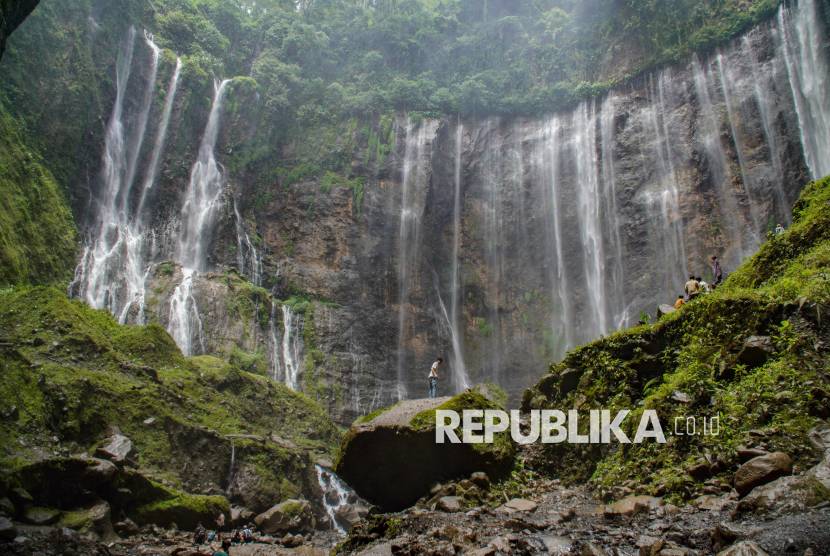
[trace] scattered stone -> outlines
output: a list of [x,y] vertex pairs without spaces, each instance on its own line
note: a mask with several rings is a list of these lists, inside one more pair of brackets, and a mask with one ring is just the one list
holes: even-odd
[[91,458],[86,461],[93,463],[83,471],[82,480],[85,487],[91,489],[110,481],[117,469],[115,465],[109,461],[102,459]]
[[320,466],[322,468],[327,470],[331,470],[333,466],[333,464],[330,460],[324,459],[319,459],[316,461],[316,465]]
[[111,461],[117,465],[121,466],[134,463],[137,453],[133,447],[130,439],[119,433],[109,436],[110,443],[107,447],[96,449],[95,457]]
[[150,425],[154,423],[156,419],[157,418],[152,417],[143,421],[144,424],[146,425]]
[[338,524],[339,524],[347,531],[351,530],[355,523],[361,519],[357,509],[351,504],[344,504],[339,506],[335,512],[335,518]]
[[0,517],[13,517],[15,513],[15,508],[13,503],[6,497],[2,497],[4,498],[0,498]]
[[[628,516],[634,515],[636,511],[639,512],[646,508],[650,511],[663,506],[664,502],[662,498],[646,496],[630,496],[605,507],[613,513],[622,514]],[[640,509],[636,508],[640,503]]]
[[696,480],[704,480],[710,478],[711,470],[709,464],[705,462],[702,462],[698,464],[693,466],[689,469],[689,475]]
[[481,489],[485,490],[490,488],[490,482],[489,478],[486,473],[482,472],[475,472],[470,477],[470,481],[475,485]]
[[470,553],[470,556],[494,556],[496,552],[493,548],[489,547],[484,547],[476,550]]
[[536,510],[538,506],[538,503],[528,500],[515,498],[511,500],[504,505],[506,509],[507,508],[511,510],[525,512],[532,512]]
[[463,508],[463,498],[456,496],[443,496],[437,501],[435,509],[439,511],[448,512],[460,512]]
[[746,540],[734,545],[718,554],[717,556],[768,556],[755,542]]
[[618,501],[632,494],[633,490],[630,488],[623,486],[614,486],[611,492],[613,500]]
[[750,460],[741,466],[736,473],[734,481],[734,485],[737,492],[743,496],[747,494],[754,488],[771,482],[783,476],[791,475],[793,463],[789,456],[780,452],[757,457]]
[[663,547],[663,543],[660,538],[646,535],[641,535],[638,539],[635,545],[639,550],[639,556],[656,556]]
[[10,519],[4,517],[0,517],[0,538],[11,541],[17,537],[17,529]]
[[755,448],[747,448],[743,446],[739,446],[736,450],[736,453],[741,463],[745,463],[754,458],[767,455],[768,453],[767,451]]
[[136,535],[139,533],[139,528],[133,521],[127,518],[123,521],[118,522],[114,525],[114,529],[117,534],[122,537],[128,537]]
[[582,550],[581,552],[582,556],[608,556],[608,554],[602,549],[592,543],[588,542],[582,545]]

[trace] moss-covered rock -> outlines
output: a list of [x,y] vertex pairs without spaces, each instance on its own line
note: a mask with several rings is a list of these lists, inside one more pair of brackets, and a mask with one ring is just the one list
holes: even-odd
[[173,523],[184,530],[193,530],[199,522],[208,527],[215,526],[220,515],[225,515],[224,521],[230,523],[230,503],[222,496],[206,496],[192,495],[181,492],[168,499],[156,501],[140,506],[129,512],[129,516],[137,525],[154,524],[164,527],[168,527]]
[[[452,410],[460,413],[466,409],[501,409],[498,405],[475,393],[467,393],[451,398],[443,398],[403,401],[385,410],[371,414],[369,419],[355,424],[346,433],[334,470],[367,500],[388,511],[396,511],[411,505],[428,492],[432,482],[469,476],[472,472],[483,471],[493,478],[500,478],[508,474],[514,462],[515,444],[508,432],[496,433],[492,444],[436,443],[436,410]],[[461,426],[455,429],[460,438]]]

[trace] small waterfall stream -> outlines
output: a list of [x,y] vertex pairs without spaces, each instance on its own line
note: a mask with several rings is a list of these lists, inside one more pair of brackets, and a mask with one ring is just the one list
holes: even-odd
[[356,498],[352,490],[333,473],[324,469],[320,465],[315,465],[316,472],[318,483],[323,493],[323,502],[333,527],[337,529],[342,535],[346,535],[346,531],[336,518],[336,512],[342,506],[347,504],[350,497]]

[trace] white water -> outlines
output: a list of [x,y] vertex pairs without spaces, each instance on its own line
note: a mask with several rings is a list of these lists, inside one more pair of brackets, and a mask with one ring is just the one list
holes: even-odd
[[615,107],[613,94],[609,94],[603,102],[600,118],[602,169],[602,174],[605,222],[605,226],[608,231],[608,251],[612,257],[606,262],[609,268],[611,285],[611,291],[607,298],[608,305],[613,311],[613,324],[615,328],[624,326],[628,318],[625,308],[624,276],[622,246],[619,227],[619,214],[616,199],[616,188],[614,167]]
[[228,485],[226,489],[226,495],[229,495],[231,490],[232,485],[232,481],[235,469],[235,444],[231,440],[232,449],[230,462],[227,480]]
[[209,243],[222,191],[223,179],[223,169],[214,157],[214,149],[218,134],[225,91],[230,80],[224,80],[215,87],[215,96],[209,117],[200,146],[198,158],[191,172],[190,180],[180,213],[181,226],[176,249],[176,259],[185,267],[200,271],[205,268],[207,247]]
[[451,274],[451,288],[450,311],[448,316],[439,295],[442,310],[448,321],[451,333],[451,344],[453,350],[451,364],[452,392],[462,392],[470,386],[464,359],[459,320],[459,290],[460,286],[459,265],[459,250],[461,226],[460,220],[461,206],[461,176],[462,154],[463,126],[459,121],[456,131],[455,179],[453,219],[453,255]]
[[300,331],[298,326],[295,322],[295,315],[290,307],[283,305],[282,307],[284,327],[282,342],[282,358],[284,369],[284,382],[290,389],[297,391],[299,387],[299,353]]
[[196,301],[192,294],[194,273],[205,268],[207,246],[210,240],[222,189],[222,169],[213,155],[219,128],[222,103],[228,80],[223,80],[215,89],[215,96],[199,151],[199,156],[192,170],[189,184],[180,214],[181,225],[174,258],[182,264],[183,281],[175,288],[170,300],[168,332],[173,336],[185,356],[195,355],[193,348],[193,337],[198,337],[202,354],[205,350],[201,319]]
[[589,333],[596,336],[608,333],[606,309],[605,274],[605,260],[601,220],[601,194],[599,182],[599,168],[596,146],[596,130],[597,124],[594,112],[594,105],[583,102],[575,112],[573,118],[573,148],[575,155],[577,170],[577,186],[580,228],[583,247],[583,257],[588,296],[588,304],[593,314],[591,320],[593,326]]
[[824,55],[825,45],[815,0],[799,0],[797,9],[793,10],[785,3],[780,6],[778,17],[778,47],[785,59],[797,111],[806,162],[814,180],[830,174],[830,92],[830,68]]
[[135,124],[129,138],[125,137],[128,123],[123,120],[123,108],[127,85],[131,74],[136,31],[132,26],[123,41],[116,66],[116,100],[109,120],[105,139],[101,190],[93,238],[86,246],[69,289],[95,308],[107,308],[121,323],[125,322],[129,309],[136,304],[138,322],[143,321],[144,280],[146,276],[144,257],[145,230],[138,222],[141,218],[141,212],[131,213],[130,204],[133,194],[133,183],[149,116],[160,52],[149,36],[145,34],[145,43],[151,50],[151,65]]
[[336,521],[336,512],[338,508],[347,503],[347,499],[352,492],[350,488],[335,474],[323,469],[320,465],[315,465],[318,483],[323,494],[323,503],[332,524],[344,537],[347,531]]

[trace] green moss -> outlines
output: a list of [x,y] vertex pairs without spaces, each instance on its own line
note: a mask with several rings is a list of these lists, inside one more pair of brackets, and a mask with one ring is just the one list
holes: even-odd
[[370,422],[383,413],[399,405],[402,402],[398,402],[388,407],[379,409],[372,412],[364,416],[357,419],[352,426]]

